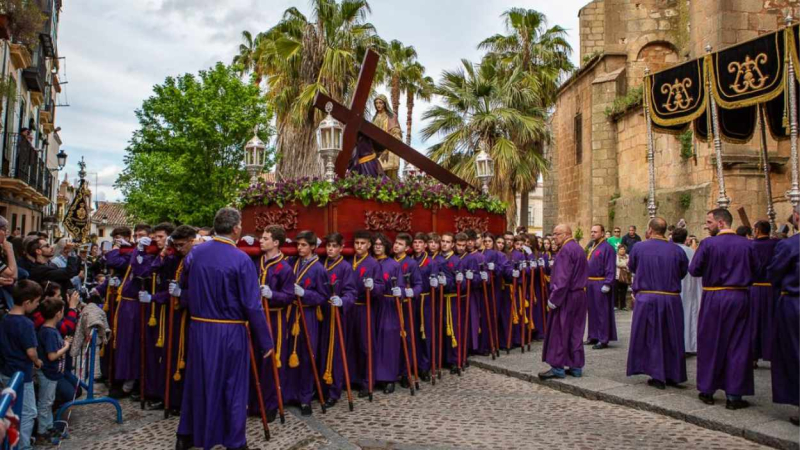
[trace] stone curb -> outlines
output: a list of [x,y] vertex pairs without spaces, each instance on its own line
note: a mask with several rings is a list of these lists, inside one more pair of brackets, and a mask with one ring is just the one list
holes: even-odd
[[666,408],[643,401],[625,398],[615,395],[589,389],[562,382],[556,379],[549,380],[545,382],[539,379],[537,375],[524,373],[514,370],[499,367],[489,362],[470,359],[470,365],[499,374],[548,387],[552,389],[593,400],[597,400],[655,413],[693,424],[708,429],[722,432],[745,439],[763,445],[783,450],[796,450],[800,449],[798,442],[778,438],[741,427],[737,427],[718,421],[700,417],[677,410]]

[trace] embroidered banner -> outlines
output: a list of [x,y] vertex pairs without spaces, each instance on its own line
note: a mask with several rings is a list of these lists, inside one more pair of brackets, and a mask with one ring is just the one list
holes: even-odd
[[746,107],[771,100],[783,92],[785,68],[786,33],[783,29],[705,56],[714,97],[720,107],[729,109]]
[[704,112],[706,104],[706,90],[703,75],[703,63],[699,58],[677,66],[645,77],[645,89],[651,117],[655,125],[663,129],[673,128],[679,125],[688,124]]
[[[757,118],[756,113],[756,106],[736,109],[718,109],[718,116],[720,131],[720,137],[723,141],[731,143],[746,143],[753,137],[756,127]],[[705,113],[693,122],[694,131],[698,139],[705,142],[708,138],[708,129],[711,125],[710,121]]]
[[72,235],[74,241],[82,243],[88,241],[91,226],[90,217],[91,207],[89,203],[90,194],[85,180],[81,180],[78,190],[76,192],[74,199],[66,213],[63,223],[68,232]]

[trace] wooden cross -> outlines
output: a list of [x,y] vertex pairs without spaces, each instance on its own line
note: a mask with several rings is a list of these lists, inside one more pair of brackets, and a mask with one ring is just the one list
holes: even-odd
[[335,171],[338,177],[344,177],[352,153],[355,149],[358,134],[362,134],[373,141],[377,151],[385,149],[395,154],[444,184],[457,185],[465,189],[473,187],[463,180],[377,126],[364,116],[366,103],[369,97],[379,58],[378,54],[371,49],[365,54],[355,91],[349,109],[321,92],[316,95],[314,105],[318,110],[326,111],[326,105],[330,103],[332,107],[330,114],[336,119],[344,124],[342,150],[338,156],[335,165]]

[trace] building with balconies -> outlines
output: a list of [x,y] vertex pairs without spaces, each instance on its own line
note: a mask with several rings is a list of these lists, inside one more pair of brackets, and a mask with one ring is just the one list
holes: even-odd
[[57,99],[62,87],[59,77],[60,66],[57,46],[58,28],[62,5],[61,0],[33,0],[26,3],[27,8],[39,8],[43,18],[41,26],[35,39],[24,40],[13,34],[15,15],[0,13],[0,214],[7,218],[12,229],[20,228],[23,234],[33,230],[54,231],[57,227],[57,173],[63,165],[64,154],[59,155],[61,140],[55,125]]

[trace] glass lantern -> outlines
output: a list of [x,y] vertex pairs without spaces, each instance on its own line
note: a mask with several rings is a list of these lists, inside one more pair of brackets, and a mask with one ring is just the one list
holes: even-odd
[[325,108],[327,115],[320,124],[316,132],[316,136],[318,149],[318,154],[324,165],[325,171],[325,180],[331,182],[335,181],[334,163],[342,149],[343,143],[343,134],[344,128],[340,122],[331,116],[333,105],[329,101]]
[[245,145],[245,167],[251,178],[251,184],[256,184],[259,174],[263,168],[265,161],[265,156],[266,146],[257,135],[257,126],[255,127],[253,138]]
[[482,184],[482,189],[483,193],[488,195],[489,191],[488,186],[494,176],[494,162],[487,150],[488,145],[483,141],[480,145],[480,150],[476,157],[475,163],[476,165],[476,173],[478,178]]

